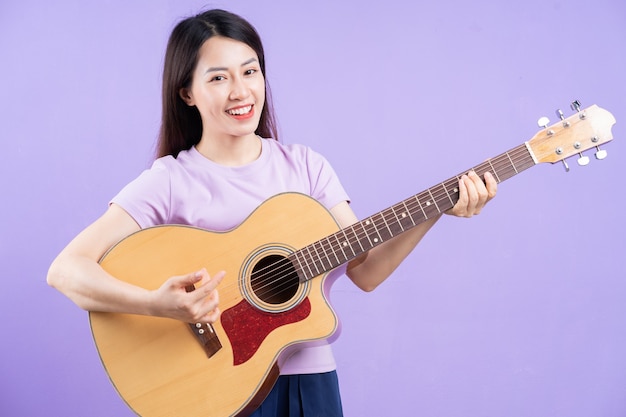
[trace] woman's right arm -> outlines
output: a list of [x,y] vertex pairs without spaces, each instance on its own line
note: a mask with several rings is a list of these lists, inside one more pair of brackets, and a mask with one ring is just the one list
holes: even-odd
[[[153,292],[117,279],[106,272],[98,262],[108,249],[125,237],[141,229],[131,216],[119,206],[112,204],[102,216],[79,234],[64,248],[51,265],[47,277],[47,282],[64,294],[81,308],[90,311],[113,312],[167,317],[189,322],[213,322],[219,317],[217,286],[225,273],[221,272],[210,277],[205,270],[194,271],[186,275],[172,277],[164,282],[160,288]],[[196,288],[194,292],[187,292],[184,287],[194,284]]]

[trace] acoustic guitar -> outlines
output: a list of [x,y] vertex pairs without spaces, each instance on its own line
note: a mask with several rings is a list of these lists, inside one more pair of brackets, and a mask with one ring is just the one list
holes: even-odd
[[[94,312],[89,313],[92,333],[102,362],[116,390],[134,412],[145,417],[247,416],[254,411],[270,391],[278,376],[278,360],[300,344],[324,341],[337,330],[338,320],[328,300],[331,283],[329,272],[372,248],[453,207],[458,199],[459,174],[344,229],[340,229],[330,213],[312,198],[296,193],[279,194],[263,203],[239,226],[227,232],[214,232],[187,226],[169,225],[147,228],[125,238],[109,250],[100,261],[101,266],[115,277],[146,289],[156,289],[169,277],[205,268],[209,271],[227,270],[228,274],[219,286],[221,317],[216,323],[184,323],[174,320],[148,316]],[[481,176],[489,170],[499,183],[540,163],[563,162],[568,170],[566,159],[578,154],[580,165],[589,162],[583,151],[595,148],[596,158],[603,159],[607,152],[599,147],[612,139],[611,129],[616,120],[611,113],[594,105],[582,110],[574,101],[575,113],[566,119],[559,110],[561,120],[541,130],[530,140],[473,168]]]

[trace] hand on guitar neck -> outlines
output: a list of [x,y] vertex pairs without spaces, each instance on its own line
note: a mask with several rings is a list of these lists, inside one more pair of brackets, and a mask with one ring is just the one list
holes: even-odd
[[459,199],[452,209],[446,210],[446,214],[462,217],[471,217],[479,214],[487,203],[494,198],[497,192],[497,182],[494,177],[490,172],[486,172],[483,179],[472,170],[467,174],[462,176],[459,182]]

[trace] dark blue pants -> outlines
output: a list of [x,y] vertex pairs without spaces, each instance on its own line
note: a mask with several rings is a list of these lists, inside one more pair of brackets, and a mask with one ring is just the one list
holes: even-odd
[[335,370],[327,373],[295,375],[281,375],[268,396],[258,409],[250,417],[343,417],[337,374]]

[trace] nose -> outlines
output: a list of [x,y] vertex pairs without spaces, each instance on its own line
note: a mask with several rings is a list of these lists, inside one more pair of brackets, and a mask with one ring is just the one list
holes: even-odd
[[231,92],[229,98],[232,100],[242,100],[246,98],[250,95],[250,89],[245,80],[241,77],[235,77],[232,82]]

